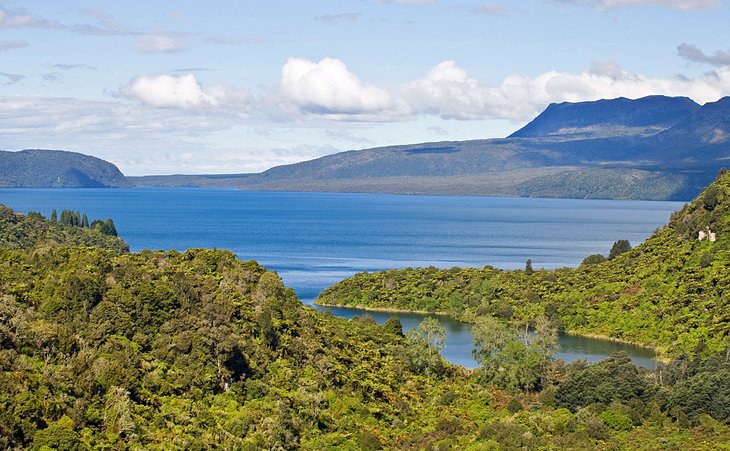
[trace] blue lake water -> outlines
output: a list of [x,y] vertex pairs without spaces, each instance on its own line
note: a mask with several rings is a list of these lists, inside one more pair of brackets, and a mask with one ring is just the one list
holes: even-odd
[[[304,303],[311,303],[322,289],[357,272],[431,265],[444,268],[493,266],[505,269],[523,268],[528,258],[536,269],[578,265],[586,255],[607,252],[614,241],[626,238],[635,246],[668,220],[670,213],[682,207],[680,202],[664,202],[392,195],[326,193],[250,192],[233,190],[133,188],[128,189],[0,189],[0,202],[23,212],[34,210],[49,216],[52,209],[72,209],[87,213],[90,219],[112,217],[120,234],[134,251],[145,249],[184,249],[195,247],[231,249],[243,260],[254,259],[279,273],[286,285],[294,288]],[[561,336],[561,357],[570,360],[581,358],[596,361],[619,349],[628,350],[636,363],[653,368],[653,354],[650,350],[599,340]],[[449,332],[443,354],[452,362],[472,367],[470,326],[442,318]],[[414,314],[399,315],[406,329],[414,326],[423,316]],[[336,309],[335,313],[348,317],[362,313],[352,309]],[[380,323],[389,315],[369,313]]]

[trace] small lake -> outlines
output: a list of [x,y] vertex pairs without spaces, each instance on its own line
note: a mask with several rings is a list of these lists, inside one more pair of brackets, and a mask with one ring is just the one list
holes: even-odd
[[[145,249],[184,249],[196,247],[229,249],[245,260],[254,259],[280,274],[286,285],[294,288],[302,301],[310,305],[322,289],[358,272],[397,268],[435,266],[440,268],[493,266],[505,269],[524,268],[526,259],[531,259],[535,268],[553,268],[578,265],[585,256],[596,253],[607,254],[614,240],[627,239],[635,246],[668,221],[669,215],[683,205],[679,202],[625,201],[441,196],[419,196],[331,193],[252,192],[229,190],[170,188],[132,188],[128,189],[0,189],[0,202],[22,212],[34,210],[49,216],[52,209],[72,209],[87,213],[90,219],[112,217],[120,234],[134,251]],[[560,357],[568,361],[581,358],[596,362],[617,350],[627,350],[637,364],[654,369],[652,350],[589,338],[563,336]],[[440,317],[449,334],[442,354],[452,362],[472,368],[470,325]],[[405,330],[414,327],[424,316],[415,314],[399,314]],[[333,309],[337,315],[348,317],[363,313],[353,309]],[[390,314],[368,313],[382,323]]]

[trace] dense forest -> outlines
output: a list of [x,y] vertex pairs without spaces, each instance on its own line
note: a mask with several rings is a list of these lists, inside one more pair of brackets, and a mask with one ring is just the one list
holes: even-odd
[[566,332],[608,337],[654,347],[659,355],[669,358],[683,354],[705,357],[728,348],[730,333],[730,173],[722,170],[717,179],[696,199],[673,214],[668,225],[657,231],[645,242],[632,249],[626,240],[618,240],[607,256],[599,255],[588,256],[580,267],[551,270],[535,270],[528,259],[525,270],[503,271],[491,267],[442,269],[432,268],[394,270],[372,273],[360,273],[325,290],[317,300],[318,304],[440,312],[471,323],[485,317],[498,317],[517,325],[532,325],[539,316],[547,316]]
[[[578,361],[568,365],[552,358],[558,321],[571,328],[570,310],[554,301],[555,311],[545,308],[545,301],[570,275],[566,272],[503,273],[486,268],[483,290],[492,294],[484,312],[473,306],[465,295],[462,316],[475,315],[474,354],[482,366],[473,372],[448,364],[438,354],[445,332],[436,320],[427,319],[405,335],[397,317],[380,326],[367,316],[346,320],[304,306],[276,274],[252,261],[243,262],[224,250],[148,251],[131,254],[122,239],[73,219],[51,221],[36,213],[22,215],[0,206],[0,448],[7,449],[377,449],[714,449],[730,443],[730,363],[722,342],[727,319],[712,337],[700,334],[690,353],[681,353],[658,373],[636,368],[622,352],[596,365]],[[627,268],[645,252],[659,261],[682,255],[693,265],[697,245],[714,256],[694,279],[695,296],[687,298],[689,311],[701,319],[705,291],[715,294],[724,281],[713,284],[698,277],[711,274],[728,277],[722,270],[728,177],[717,183],[715,213],[693,203],[677,216],[687,228],[660,232],[688,237],[696,226],[706,226],[719,235],[714,243],[682,237],[684,247],[668,250],[633,249],[597,266],[610,277],[617,261]],[[523,288],[539,296],[526,307],[508,296],[508,283],[527,283]],[[459,269],[432,283],[453,288]],[[524,336],[520,317],[532,318],[535,334]],[[607,302],[606,288],[596,288],[595,303]],[[425,280],[435,270],[423,270],[413,287]],[[681,265],[667,284],[684,278]],[[417,270],[386,274],[411,277]],[[420,292],[412,291],[413,307]],[[605,282],[622,291],[618,282]]]

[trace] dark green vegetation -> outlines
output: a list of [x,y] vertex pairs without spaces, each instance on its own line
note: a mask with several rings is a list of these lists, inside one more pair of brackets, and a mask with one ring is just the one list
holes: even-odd
[[103,233],[111,231],[109,225],[102,227],[106,224],[113,226],[112,219],[92,221],[93,227],[85,228],[73,224],[78,213],[68,210],[62,212],[61,221],[57,222],[46,220],[40,213],[31,212],[27,215],[18,214],[6,206],[0,205],[0,248],[30,251],[45,246],[50,247],[62,245],[67,246],[91,246],[112,249],[118,252],[126,252],[130,249],[124,241],[116,237],[116,233]]
[[607,259],[600,255],[589,256],[577,269],[502,271],[494,268],[410,269],[358,274],[325,290],[316,301],[321,304],[441,312],[472,323],[482,316],[500,317],[518,324],[531,324],[540,314],[554,319],[568,332],[609,337],[654,347],[661,356],[673,357],[682,352],[702,356],[725,349],[729,342],[730,326],[730,173],[724,172],[695,200],[673,215],[668,225],[657,231],[644,244],[632,249],[626,240],[616,241]]
[[[366,316],[348,321],[304,307],[273,273],[253,262],[239,262],[231,252],[215,250],[128,253],[122,240],[76,224],[76,211],[63,215],[71,224],[48,221],[37,213],[21,216],[2,206],[0,218],[0,448],[17,449],[266,449],[509,449],[524,448],[617,449],[629,443],[635,448],[709,449],[730,441],[727,355],[718,353],[705,360],[683,357],[663,371],[663,380],[635,367],[621,354],[599,365],[563,364],[532,351],[549,349],[553,330],[546,319],[544,332],[528,344],[513,330],[502,324],[499,335],[484,333],[478,347],[484,367],[472,373],[448,364],[436,353],[443,342],[443,328],[429,319],[405,336],[397,318],[378,326]],[[718,193],[717,211],[722,210],[723,193]]]
[[18,152],[0,151],[0,187],[41,188],[45,187],[64,188],[92,188],[128,186],[128,182],[118,168],[111,163],[97,158],[73,152],[50,150],[25,150]]
[[[553,104],[526,126],[505,139],[441,142],[386,147],[344,152],[305,162],[273,168],[260,174],[229,178],[225,181],[244,190],[271,190],[435,194],[504,195],[546,197],[633,199],[690,199],[711,181],[730,155],[730,96],[702,106],[687,98],[651,96],[635,100],[622,98],[589,102]],[[211,176],[173,176],[168,178],[142,177],[134,180],[135,184],[166,186],[209,186],[217,181]]]

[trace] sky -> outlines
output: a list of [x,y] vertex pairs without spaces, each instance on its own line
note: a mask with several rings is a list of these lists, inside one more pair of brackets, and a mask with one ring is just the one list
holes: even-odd
[[122,1],[0,1],[0,150],[33,148],[69,150],[99,157],[114,163],[127,175],[261,172],[269,168],[347,150],[409,143],[505,137],[531,120],[550,103],[652,95],[688,96],[702,105],[730,94],[730,0],[516,0],[506,1],[388,0],[194,1],[190,0]]

